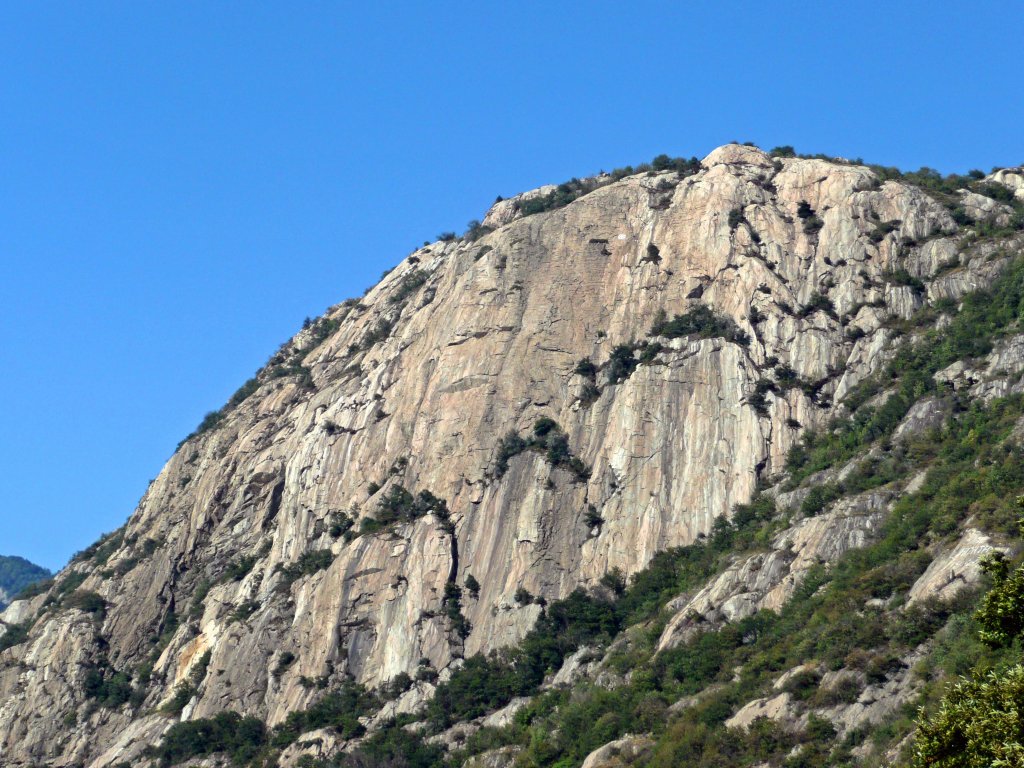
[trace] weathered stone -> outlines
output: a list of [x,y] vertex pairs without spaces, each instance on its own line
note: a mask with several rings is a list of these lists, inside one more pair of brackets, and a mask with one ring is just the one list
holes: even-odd
[[968,528],[953,547],[945,549],[936,556],[925,571],[915,582],[908,594],[908,605],[930,598],[948,600],[964,589],[977,585],[981,580],[980,560],[995,550],[1004,551],[1006,549],[994,546],[989,536],[974,528]]
[[650,736],[642,735],[626,735],[599,748],[588,755],[582,764],[581,768],[625,768],[629,766],[641,764],[646,760],[654,746],[654,741]]
[[796,707],[789,692],[784,692],[773,696],[756,699],[749,702],[738,710],[732,717],[725,721],[725,725],[730,728],[749,728],[752,723],[759,718],[763,717],[777,722],[785,728],[794,729],[797,725],[797,716]]
[[946,400],[934,397],[927,397],[913,404],[894,432],[893,439],[898,440],[906,440],[920,435],[931,430],[941,428],[951,413],[951,404]]

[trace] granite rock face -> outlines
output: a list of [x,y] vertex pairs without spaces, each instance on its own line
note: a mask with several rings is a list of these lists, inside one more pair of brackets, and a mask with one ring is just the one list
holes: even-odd
[[[478,239],[435,243],[412,253],[361,299],[340,304],[288,342],[210,428],[185,440],[146,493],[123,531],[64,570],[51,593],[10,606],[2,621],[30,623],[28,640],[0,653],[0,763],[104,766],[132,760],[174,720],[154,709],[188,686],[182,718],[205,717],[229,708],[276,724],[317,695],[311,679],[334,683],[349,674],[372,688],[427,662],[442,674],[462,656],[514,643],[532,626],[540,608],[514,600],[518,588],[552,601],[616,568],[633,574],[665,547],[690,543],[752,494],[759,479],[781,472],[787,451],[805,428],[822,424],[837,411],[834,402],[881,365],[896,343],[886,321],[909,316],[931,296],[955,297],[993,278],[997,264],[958,251],[957,228],[947,209],[915,187],[877,179],[869,168],[818,160],[774,159],[754,148],[727,144],[708,155],[696,175],[641,174],[606,184],[564,207],[523,217],[515,199],[498,202],[483,220],[492,230]],[[829,558],[874,525],[875,507],[815,518],[794,531],[774,561],[736,572],[728,594],[770,607],[785,599],[805,558]],[[90,707],[82,688],[89,669],[131,671],[152,662],[144,699],[112,709]],[[739,334],[650,338],[655,320],[703,307],[733,323]],[[503,436],[512,431],[527,437],[542,416],[555,420],[574,464],[531,450],[499,457]],[[472,629],[462,638],[446,617],[445,588],[477,580],[480,594],[463,593],[462,612]],[[60,585],[102,597],[103,611],[81,610]],[[444,501],[413,513],[401,489]],[[925,290],[890,279],[900,269],[923,281]],[[629,361],[620,346],[657,341]],[[726,592],[707,601],[726,614]],[[599,367],[595,375],[576,367],[584,357]]]

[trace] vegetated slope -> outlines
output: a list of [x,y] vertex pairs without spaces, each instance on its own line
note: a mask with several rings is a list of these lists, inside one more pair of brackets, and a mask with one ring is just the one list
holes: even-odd
[[30,585],[48,578],[52,575],[47,569],[40,567],[21,557],[15,556],[0,556],[0,609],[5,608],[10,599]]
[[417,250],[361,300],[337,306],[285,344],[261,372],[182,444],[125,528],[82,553],[48,590],[8,608],[0,682],[3,759],[10,764],[169,764],[229,752],[240,762],[291,765],[314,759],[434,765],[483,752],[484,764],[579,764],[589,751],[628,733],[641,734],[607,750],[633,762],[839,760],[883,754],[910,727],[893,716],[928,684],[911,678],[916,658],[935,651],[965,615],[982,553],[1013,542],[1005,500],[1016,474],[1015,395],[1021,210],[1010,189],[1021,176],[891,179],[892,171],[818,159],[774,157],[732,144],[698,162],[664,160],[649,172],[616,174],[499,202],[463,240],[449,238]]

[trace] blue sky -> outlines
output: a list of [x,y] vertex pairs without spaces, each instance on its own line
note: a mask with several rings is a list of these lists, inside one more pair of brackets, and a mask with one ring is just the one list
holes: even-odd
[[730,139],[853,157],[910,168],[928,165],[948,172],[1024,162],[1020,51],[1024,13],[1015,3],[399,3],[7,2],[0,6],[0,400],[6,407],[6,437],[1,446],[0,554],[20,554],[51,568],[127,518],[148,482],[205,412],[218,407],[302,322],[343,298],[359,294],[417,244],[480,217],[494,197],[667,153],[698,157]]

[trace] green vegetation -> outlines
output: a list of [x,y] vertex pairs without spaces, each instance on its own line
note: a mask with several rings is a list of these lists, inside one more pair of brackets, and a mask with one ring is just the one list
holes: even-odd
[[398,483],[390,487],[384,497],[380,500],[374,517],[364,517],[361,522],[360,534],[373,534],[394,525],[411,522],[429,514],[437,515],[445,524],[449,520],[450,514],[445,501],[435,496],[428,490],[421,491],[415,496]]
[[[168,768],[193,758],[216,754],[226,754],[235,765],[274,767],[279,751],[294,743],[303,732],[328,727],[344,740],[360,736],[366,731],[358,719],[380,705],[377,698],[354,682],[346,681],[337,689],[329,692],[307,709],[290,713],[284,721],[270,730],[258,718],[242,716],[234,712],[222,712],[212,717],[176,723],[169,728],[158,745],[149,749],[146,755],[159,761],[160,765]],[[195,690],[185,686],[182,694],[190,698]]]
[[464,584],[466,589],[469,593],[471,598],[476,599],[479,597],[481,586],[476,578],[471,574],[467,573]]
[[555,421],[547,417],[542,417],[535,422],[532,433],[528,438],[524,438],[514,431],[507,432],[499,444],[494,476],[500,478],[508,471],[510,459],[526,451],[533,451],[543,453],[546,460],[551,466],[564,468],[572,474],[577,481],[582,482],[589,478],[590,470],[579,457],[575,456],[570,450],[567,435]]
[[361,686],[351,681],[346,681],[340,688],[329,693],[307,709],[290,713],[284,722],[274,728],[271,741],[275,747],[282,748],[294,743],[301,734],[307,731],[320,728],[332,728],[343,740],[362,735],[365,731],[358,718],[363,714],[370,712],[377,700]]
[[663,310],[658,314],[649,333],[650,336],[661,337],[672,339],[687,336],[694,336],[698,338],[710,338],[721,337],[731,342],[745,346],[749,344],[750,339],[746,333],[739,329],[731,319],[717,314],[710,308],[705,305],[698,305],[683,314],[676,314],[670,321]]
[[23,643],[27,641],[29,631],[32,625],[32,621],[26,621],[15,624],[6,624],[4,633],[0,637],[0,653],[10,648]]
[[[468,222],[466,231],[463,236],[463,239],[470,242],[474,242],[485,235],[493,231],[490,226],[482,225],[478,220],[474,219]],[[484,254],[480,253],[477,258]]]
[[304,552],[296,562],[287,565],[278,564],[275,571],[283,574],[282,580],[278,587],[283,591],[287,591],[295,581],[303,577],[311,575],[327,568],[334,561],[334,553],[328,549]]
[[147,750],[147,756],[154,758],[164,767],[172,766],[192,758],[221,753],[228,755],[235,765],[245,765],[255,758],[267,740],[266,726],[255,717],[242,717],[237,712],[220,712],[212,718],[187,721],[174,724],[164,735],[159,745]]
[[[1018,567],[1011,573],[1009,563],[1002,553],[995,552],[982,562],[982,567],[992,580],[992,588],[982,599],[974,617],[979,626],[978,637],[988,647],[1010,651],[1016,662],[1010,666],[1003,664],[991,670],[979,663],[969,678],[963,677],[947,687],[937,710],[928,717],[922,712],[917,725],[914,748],[916,766],[938,766],[942,768],[975,768],[1018,765],[1024,761],[1024,746],[1020,743],[1024,730],[1024,713],[1019,705],[1024,699],[1024,665],[1020,664],[1019,646],[1013,646],[1024,634],[1024,567]],[[1024,506],[1024,497],[1017,497],[1017,508]]]
[[130,674],[122,671],[117,671],[104,664],[87,668],[83,682],[83,690],[87,698],[93,700],[98,705],[106,708],[115,709],[133,699],[135,692]]
[[420,287],[424,285],[429,277],[429,273],[420,269],[413,269],[403,275],[397,287],[387,300],[393,304],[403,303],[409,299]]
[[593,191],[608,184],[634,174],[645,173],[675,172],[680,179],[697,173],[701,168],[698,158],[673,158],[663,153],[654,158],[651,163],[614,169],[612,172],[582,179],[574,178],[558,186],[552,192],[519,202],[519,209],[523,216],[527,216],[560,208]]
[[[671,320],[663,310],[657,314],[648,335],[654,338],[672,339],[690,336],[697,338],[723,338],[730,342],[746,346],[750,343],[749,336],[744,332],[729,318],[719,315],[705,305],[697,305],[685,313],[674,315]],[[666,348],[658,341],[643,341],[616,345],[611,351],[605,367],[605,375],[608,383],[612,385],[621,383],[629,378],[640,365],[655,364],[657,356]],[[588,358],[578,363],[576,373],[581,373],[580,366],[587,372],[597,372]]]
[[574,369],[574,373],[583,377],[586,381],[580,395],[581,404],[585,407],[590,405],[600,397],[601,391],[596,382],[598,370],[597,366],[588,358],[583,358],[577,362],[577,364]]

